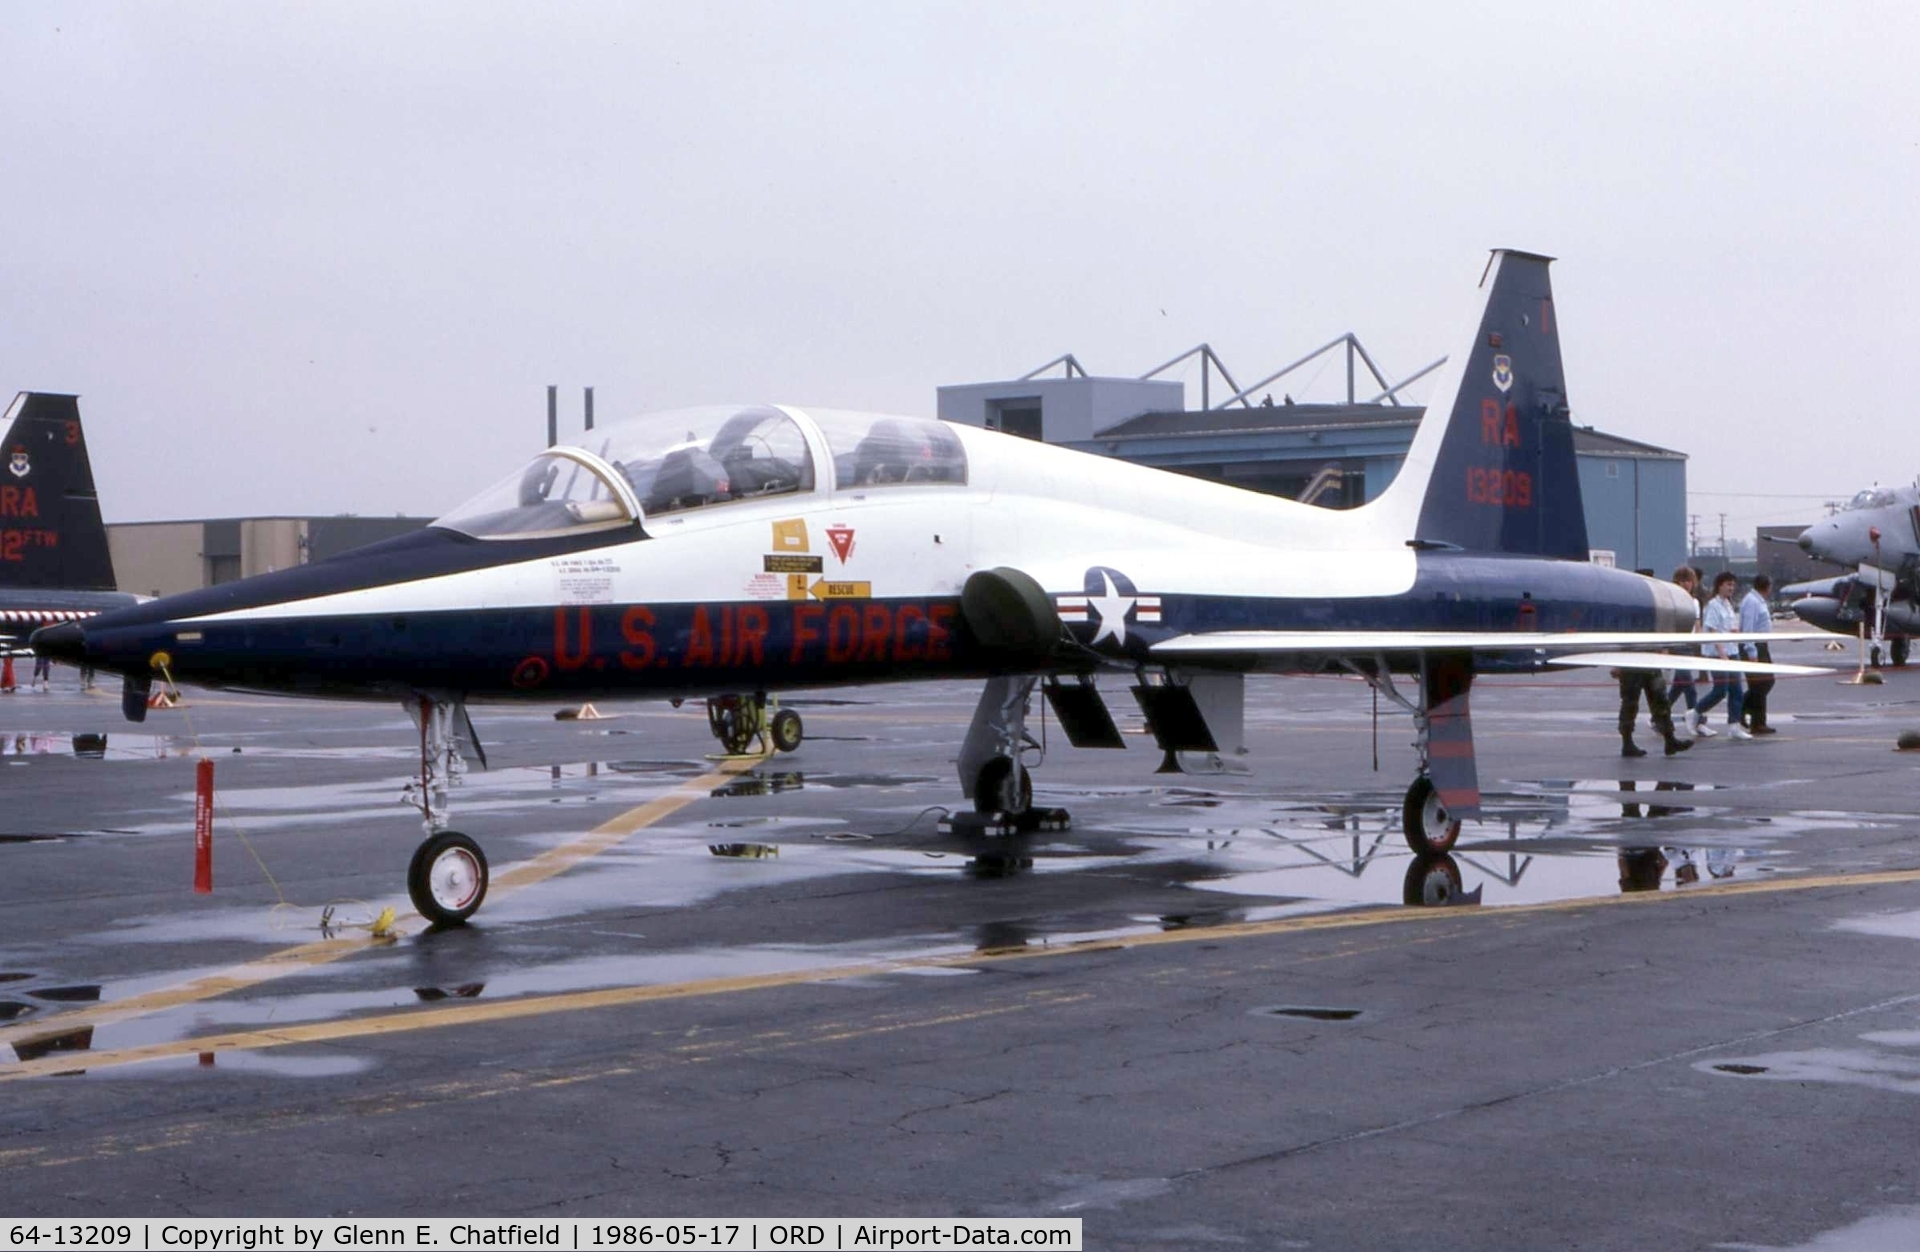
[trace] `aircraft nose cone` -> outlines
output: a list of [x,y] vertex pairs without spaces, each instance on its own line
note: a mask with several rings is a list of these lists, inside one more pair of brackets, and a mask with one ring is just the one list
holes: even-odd
[[80,624],[73,622],[64,622],[40,628],[31,635],[28,642],[37,655],[74,664],[83,664],[85,659],[85,636]]
[[1801,532],[1796,540],[1797,546],[1804,552],[1811,553],[1813,545],[1813,529],[1809,527]]

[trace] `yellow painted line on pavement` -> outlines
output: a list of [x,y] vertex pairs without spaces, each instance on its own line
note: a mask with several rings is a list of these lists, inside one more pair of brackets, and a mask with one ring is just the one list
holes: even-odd
[[[364,950],[387,948],[392,941],[370,936],[321,940],[297,945],[191,981],[91,1008],[63,1012],[21,1026],[20,1033],[0,1032],[0,1044],[31,1043],[89,1028],[119,1022],[216,997],[346,958]],[[712,770],[613,818],[579,838],[545,852],[491,879],[489,898],[542,882],[602,852],[702,798],[730,777],[761,763],[765,757],[744,757],[725,760]],[[405,920],[424,921],[410,910],[402,915]],[[15,1072],[0,1062],[0,1078]]]
[[1384,908],[1166,931],[1151,931],[1036,947],[991,950],[825,966],[779,972],[528,996],[506,1001],[445,1004],[393,1013],[219,1034],[101,1052],[66,1052],[0,1069],[0,1082],[55,1073],[97,1069],[232,1049],[259,1049],[501,1022],[653,1002],[735,994],[920,970],[1077,955],[1179,944],[1388,925],[1452,921],[1464,924],[1615,906],[1642,907],[1665,901],[1714,899],[1830,888],[1920,883],[1920,869],[1720,883],[1704,889],[1624,894],[1490,908],[1452,909]]

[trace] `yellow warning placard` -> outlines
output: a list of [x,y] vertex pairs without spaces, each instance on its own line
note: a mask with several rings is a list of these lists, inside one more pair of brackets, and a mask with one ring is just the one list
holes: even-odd
[[835,581],[820,579],[812,584],[810,589],[813,596],[819,599],[862,598],[871,598],[871,581]]

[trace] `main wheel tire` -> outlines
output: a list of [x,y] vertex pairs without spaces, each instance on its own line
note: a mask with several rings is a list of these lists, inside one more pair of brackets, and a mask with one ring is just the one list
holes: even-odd
[[451,831],[440,831],[423,840],[414,854],[408,872],[408,892],[417,911],[434,926],[462,924],[480,908],[487,891],[490,876],[487,861],[478,844],[466,835]]
[[803,725],[801,715],[795,710],[783,708],[778,710],[772,718],[769,729],[773,746],[778,752],[792,752],[801,745],[803,738]]
[[1910,653],[1910,642],[1908,638],[1902,637],[1890,641],[1890,653],[1892,664],[1897,667],[1907,665]]
[[1417,777],[1409,788],[1403,806],[1403,831],[1410,849],[1418,855],[1435,855],[1447,852],[1456,844],[1461,828],[1461,821],[1449,815],[1430,776],[1423,774]]
[[981,813],[997,813],[1015,817],[1023,815],[1032,807],[1032,784],[1029,770],[1009,757],[993,757],[983,765],[976,780],[973,797],[975,810]]

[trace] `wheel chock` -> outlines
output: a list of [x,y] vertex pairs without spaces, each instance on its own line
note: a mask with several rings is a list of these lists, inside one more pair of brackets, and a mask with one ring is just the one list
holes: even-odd
[[582,704],[578,709],[564,709],[556,711],[554,715],[556,720],[603,720],[608,716],[599,712],[591,702]]

